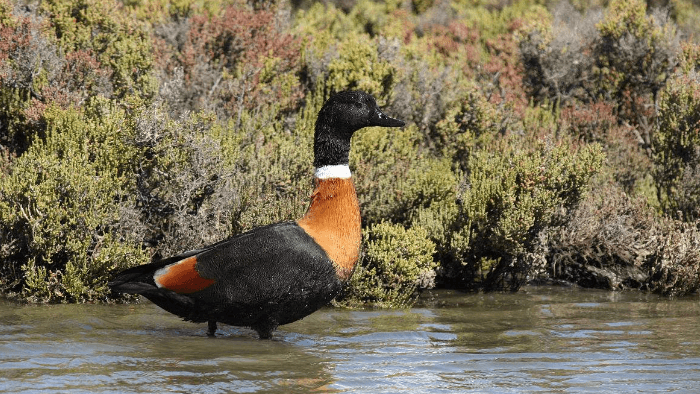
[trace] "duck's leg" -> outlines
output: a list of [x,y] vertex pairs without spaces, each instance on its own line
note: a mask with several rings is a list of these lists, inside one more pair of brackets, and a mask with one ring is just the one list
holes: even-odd
[[271,339],[272,337],[272,331],[274,330],[269,329],[265,330],[265,329],[261,330],[256,330],[259,336],[259,339]]
[[257,332],[260,339],[271,339],[273,331],[278,327],[278,323],[271,318],[267,317],[260,320],[250,327]]
[[216,321],[210,320],[212,321],[208,321],[208,331],[207,335],[210,337],[215,337],[215,333],[217,329],[217,326]]

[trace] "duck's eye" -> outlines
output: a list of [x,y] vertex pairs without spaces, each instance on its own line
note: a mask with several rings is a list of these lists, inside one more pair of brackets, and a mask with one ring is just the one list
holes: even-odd
[[355,102],[354,105],[357,109],[361,109],[362,108],[362,104],[358,102]]

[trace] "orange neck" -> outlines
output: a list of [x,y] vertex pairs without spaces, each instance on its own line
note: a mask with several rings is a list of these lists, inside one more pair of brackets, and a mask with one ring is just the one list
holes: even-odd
[[343,280],[348,280],[359,257],[361,238],[361,222],[359,206],[353,182],[350,178],[333,178],[321,179],[317,178],[315,189],[311,197],[311,204],[305,216],[297,222],[324,250],[328,256],[335,264],[338,277]]

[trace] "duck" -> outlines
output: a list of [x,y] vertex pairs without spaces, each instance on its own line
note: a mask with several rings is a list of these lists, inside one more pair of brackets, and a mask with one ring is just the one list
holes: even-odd
[[302,319],[329,303],[344,289],[360,257],[361,231],[360,209],[349,165],[351,138],[355,132],[366,127],[403,127],[406,122],[388,116],[381,111],[372,95],[356,89],[334,93],[320,108],[315,126],[313,146],[314,184],[309,206],[304,216],[297,220],[262,226],[199,249],[185,252],[179,255],[127,269],[117,274],[108,284],[113,292],[142,295],[164,310],[193,323],[208,323],[207,335],[215,337],[218,323],[251,328],[262,339],[269,339],[278,327]]

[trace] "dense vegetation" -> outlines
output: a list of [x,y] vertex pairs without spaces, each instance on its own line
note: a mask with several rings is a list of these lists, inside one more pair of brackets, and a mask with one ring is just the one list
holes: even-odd
[[372,92],[387,112],[410,123],[404,130],[366,129],[354,137],[351,159],[363,215],[363,259],[341,304],[409,305],[421,289],[443,286],[474,290],[516,289],[532,280],[561,280],[610,289],[638,288],[675,296],[696,292],[700,284],[700,45],[700,9],[689,0],[672,0],[657,10],[638,0],[565,2],[472,0],[347,1],[335,3],[222,0],[65,0],[19,1],[0,0],[0,289],[4,294],[37,302],[90,302],[109,299],[108,278],[118,270],[209,243],[263,224],[301,217],[311,191],[313,123],[319,107],[332,92],[350,88]]

